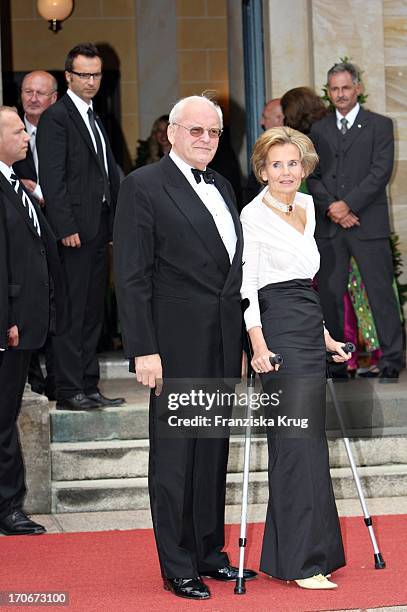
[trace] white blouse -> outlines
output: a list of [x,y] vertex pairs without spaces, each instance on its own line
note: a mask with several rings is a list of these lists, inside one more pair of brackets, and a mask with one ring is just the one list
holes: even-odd
[[315,212],[312,196],[297,192],[294,200],[295,204],[305,209],[306,213],[306,222],[304,235],[286,222],[271,209],[261,201],[268,187],[265,187],[243,210],[240,217],[243,229],[244,240],[243,261],[243,278],[241,291],[242,299],[248,298],[250,303],[244,314],[247,330],[255,326],[261,326],[261,322],[258,298],[258,290],[266,285],[296,279],[306,279],[313,278],[319,269],[320,255],[314,238],[315,224]]

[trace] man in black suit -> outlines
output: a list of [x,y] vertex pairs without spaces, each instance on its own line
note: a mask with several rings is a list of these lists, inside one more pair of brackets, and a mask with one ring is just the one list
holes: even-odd
[[350,256],[354,256],[366,288],[383,355],[379,364],[380,382],[396,382],[403,363],[402,331],[397,301],[392,286],[394,275],[391,250],[389,240],[390,229],[386,187],[392,174],[394,155],[393,127],[391,119],[363,109],[358,102],[361,87],[358,70],[352,63],[340,63],[333,66],[328,73],[328,93],[336,111],[314,124],[310,134],[320,159],[319,167],[307,182],[316,206],[316,237],[321,256],[321,265],[318,277],[318,287],[327,328],[334,337],[343,337],[344,319],[343,297],[347,287]]
[[[57,81],[50,73],[38,70],[29,73],[23,78],[21,86],[21,101],[24,113],[23,120],[26,131],[30,136],[30,145],[25,159],[18,161],[13,165],[14,171],[28,191],[37,199],[40,205],[44,207],[44,201],[38,175],[38,155],[36,145],[36,132],[41,114],[57,100]],[[46,394],[50,400],[55,399],[55,385],[52,361],[52,343],[50,337],[45,344],[45,353],[47,377],[43,375],[40,363],[40,351],[33,351],[31,355],[28,377],[32,390],[40,394]]]
[[117,169],[106,133],[92,106],[92,100],[99,90],[102,76],[102,61],[97,48],[89,42],[75,47],[67,54],[65,69],[68,91],[62,98],[43,113],[39,123],[37,138],[40,183],[47,206],[47,216],[60,243],[60,250],[68,289],[69,327],[65,333],[53,341],[56,386],[57,409],[88,410],[106,406],[118,406],[125,402],[123,398],[108,399],[99,392],[99,365],[96,352],[103,322],[104,300],[107,278],[107,246],[110,239],[119,182]]
[[[206,169],[216,151],[222,126],[222,114],[219,107],[205,97],[192,96],[177,103],[170,113],[168,135],[173,150],[160,161],[134,171],[123,181],[120,192],[114,232],[115,273],[119,312],[126,356],[134,363],[137,380],[153,389],[150,400],[150,457],[149,480],[151,508],[158,552],[165,588],[178,596],[195,599],[206,599],[211,595],[201,576],[221,580],[235,580],[237,573],[222,550],[224,543],[224,512],[228,439],[174,438],[160,436],[160,400],[157,396],[164,376],[164,390],[172,379],[218,379],[239,377],[242,348],[242,319],[240,299],[242,256],[242,234],[232,188],[222,176]],[[247,579],[256,575],[245,569]]]
[[7,348],[8,344],[8,280],[7,257],[6,228],[5,214],[4,213],[3,208],[0,208],[0,367],[2,362],[4,352]]
[[[20,445],[17,424],[27,374],[31,351],[43,345],[49,331],[56,331],[63,324],[64,296],[61,290],[61,273],[55,237],[36,203],[23,188],[12,168],[14,162],[25,157],[30,139],[16,110],[10,107],[0,107],[0,212],[2,231],[2,268],[1,278],[4,279],[4,268],[7,268],[7,311],[8,349],[4,352],[0,372],[0,532],[7,535],[39,534],[45,532],[45,528],[29,519],[23,510],[23,505],[26,491],[23,460]],[[4,348],[4,322],[2,321],[0,348]]]

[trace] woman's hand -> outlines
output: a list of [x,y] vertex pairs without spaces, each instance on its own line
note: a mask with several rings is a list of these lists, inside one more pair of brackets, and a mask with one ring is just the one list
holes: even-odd
[[325,332],[325,342],[327,351],[338,354],[332,356],[333,361],[337,363],[342,363],[347,361],[351,358],[352,354],[350,353],[345,353],[343,349],[345,342],[340,342],[333,340],[329,333]]
[[261,327],[256,326],[248,330],[249,335],[253,351],[253,354],[251,364],[256,373],[266,373],[276,371],[279,369],[279,364],[272,365],[270,361],[270,357],[274,357],[275,353],[274,353],[268,349]]
[[276,355],[272,351],[268,350],[267,346],[262,350],[258,351],[254,351],[252,359],[251,364],[253,368],[256,373],[266,373],[276,371],[280,368],[279,364],[272,365],[270,361],[270,357],[274,357]]

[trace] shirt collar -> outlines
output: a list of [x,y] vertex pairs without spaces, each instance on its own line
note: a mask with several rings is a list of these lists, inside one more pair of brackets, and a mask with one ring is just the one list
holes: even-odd
[[13,174],[14,172],[13,168],[5,164],[4,162],[0,161],[0,170],[5,177],[10,182],[12,172]]
[[67,89],[67,93],[75,105],[77,109],[83,117],[87,116],[87,113],[89,108],[93,109],[92,101],[91,100],[89,104],[72,91],[73,90]]
[[169,156],[179,169],[184,175],[192,185],[196,182],[191,170],[194,167],[190,165],[181,158],[171,149]]
[[27,133],[31,136],[34,130],[35,132],[37,128],[37,127],[32,124],[27,118],[25,114],[24,117],[24,121]]
[[352,126],[360,109],[360,104],[357,102],[355,106],[354,106],[349,113],[344,116],[341,114],[336,108],[336,112],[337,124],[341,126],[341,119],[344,117],[347,119],[348,124],[348,128],[349,130]]

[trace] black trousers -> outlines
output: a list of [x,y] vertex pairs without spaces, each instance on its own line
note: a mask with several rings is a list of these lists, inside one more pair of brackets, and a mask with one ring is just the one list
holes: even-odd
[[381,369],[387,366],[399,370],[403,367],[403,348],[402,329],[398,306],[392,285],[394,274],[391,250],[388,238],[367,240],[362,240],[354,236],[351,230],[344,230],[340,227],[334,237],[329,239],[321,238],[317,240],[321,258],[321,263],[318,275],[318,288],[326,326],[332,336],[336,339],[343,339],[344,330],[344,313],[343,296],[347,289],[350,256],[353,255],[359,268],[367,293],[383,355],[379,365]]
[[27,375],[31,352],[22,350],[9,350],[4,353],[0,367],[0,507],[0,520],[16,509],[22,508],[26,492],[24,466],[17,425],[17,420],[20,412],[22,399]]
[[107,278],[108,254],[107,250],[108,236],[108,211],[103,210],[101,217],[100,228],[95,238],[78,248],[65,247],[61,245],[60,250],[67,288],[68,300],[69,325],[64,333],[53,338],[53,346],[56,392],[57,399],[69,398],[80,392],[91,393],[97,391],[99,380],[99,365],[96,351],[103,323],[104,309],[104,300]]
[[150,424],[149,493],[155,538],[163,577],[174,578],[192,578],[211,570],[226,566],[229,562],[226,553],[222,552],[224,545],[224,524],[226,477],[229,443],[228,438],[207,439],[187,438],[168,439],[158,435],[156,400],[152,392],[150,402]]
[[[55,380],[52,349],[52,339],[49,335],[43,348],[33,351],[32,350],[28,373],[28,381],[34,391],[38,393],[55,395]],[[45,378],[41,368],[40,356],[43,351],[45,356],[46,375]]]

